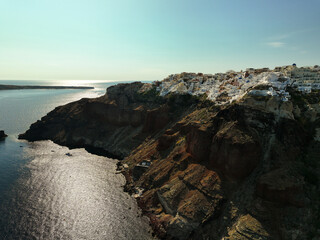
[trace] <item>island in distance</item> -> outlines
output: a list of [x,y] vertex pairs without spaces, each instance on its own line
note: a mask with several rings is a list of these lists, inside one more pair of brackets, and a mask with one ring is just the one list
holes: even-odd
[[94,89],[94,87],[80,86],[47,86],[29,85],[6,85],[0,84],[0,90],[12,90],[29,89]]

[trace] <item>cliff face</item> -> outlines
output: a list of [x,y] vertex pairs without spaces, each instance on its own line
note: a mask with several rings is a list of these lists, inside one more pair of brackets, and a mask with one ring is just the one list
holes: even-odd
[[[26,133],[20,136],[31,141],[43,139],[50,139],[59,144],[71,147],[85,147],[90,151],[96,151],[102,154],[121,159],[126,156],[144,140],[144,132],[151,127],[145,124],[147,117],[152,122],[152,116],[158,113],[166,114],[166,110],[161,108],[159,104],[141,104],[138,98],[143,96],[137,92],[144,84],[138,83],[128,84],[120,84],[115,87],[110,87],[106,96],[96,99],[85,99],[57,108],[39,121],[32,125]],[[156,119],[158,125],[162,125],[160,121]]]
[[[143,189],[143,193],[138,197],[138,203],[149,218],[156,234],[161,238],[171,239],[294,239],[306,239],[317,234],[319,199],[315,193],[319,190],[318,173],[318,142],[313,139],[313,130],[319,127],[319,113],[305,114],[313,110],[309,103],[293,100],[289,102],[282,102],[271,96],[262,100],[250,96],[235,103],[223,106],[217,106],[201,97],[193,97],[189,95],[173,94],[163,97],[159,96],[152,84],[133,83],[119,85],[108,88],[106,96],[95,99],[85,99],[57,108],[31,126],[29,130],[19,137],[32,141],[46,139],[50,139],[59,144],[71,147],[85,147],[90,151],[121,159],[129,166],[123,171],[127,179],[126,189],[133,192]],[[312,160],[308,159],[310,154],[316,157]]]

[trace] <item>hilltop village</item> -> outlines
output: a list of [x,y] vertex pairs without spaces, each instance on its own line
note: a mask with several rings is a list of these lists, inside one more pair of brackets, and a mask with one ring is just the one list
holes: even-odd
[[300,91],[306,93],[310,93],[312,89],[320,89],[320,68],[317,64],[313,67],[306,67],[298,68],[295,63],[293,65],[281,67],[277,67],[273,70],[266,68],[257,69],[249,68],[244,71],[237,72],[233,71],[229,71],[225,73],[207,74],[197,73],[190,73],[172,74],[160,82],[154,82],[153,84],[157,86],[157,90],[160,94],[160,96],[165,96],[170,93],[186,94],[186,93],[197,96],[204,94],[206,94],[208,99],[214,101],[219,105],[230,103],[241,98],[248,93],[249,95],[264,96],[277,96],[283,101],[288,101],[290,94],[286,91],[288,87],[295,87]]

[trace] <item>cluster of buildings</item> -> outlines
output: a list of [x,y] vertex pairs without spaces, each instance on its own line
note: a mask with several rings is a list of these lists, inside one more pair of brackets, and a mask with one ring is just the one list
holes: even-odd
[[290,77],[293,81],[294,87],[295,85],[298,89],[298,90],[306,93],[310,93],[313,89],[320,89],[320,67],[317,65],[313,67],[311,67],[295,68],[291,73]]
[[266,68],[257,69],[249,68],[244,71],[237,72],[233,71],[229,71],[225,73],[210,74],[194,73],[190,73],[172,74],[166,78],[157,85],[157,90],[160,94],[160,96],[164,96],[170,93],[189,94],[199,96],[203,94],[207,95],[208,99],[214,101],[218,104],[222,104],[229,103],[242,97],[248,93],[249,95],[264,96],[278,96],[283,101],[288,101],[290,95],[286,90],[288,86],[297,87],[298,90],[308,93],[313,89],[320,89],[320,67],[318,66],[303,68],[297,68],[295,64],[292,65],[281,67],[277,67],[273,70]]

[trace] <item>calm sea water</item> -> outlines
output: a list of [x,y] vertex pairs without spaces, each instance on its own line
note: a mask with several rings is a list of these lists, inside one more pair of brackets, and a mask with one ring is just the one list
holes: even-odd
[[[4,129],[9,136],[6,140],[0,143],[0,239],[152,239],[151,230],[145,217],[140,217],[140,212],[134,199],[122,190],[125,181],[123,176],[115,174],[116,166],[116,160],[90,154],[83,149],[68,150],[70,149],[57,145],[50,141],[42,141],[31,143],[17,139],[18,134],[27,130],[31,124],[56,107],[86,97],[96,97],[104,94],[107,87],[116,84],[117,82],[66,81],[62,82],[16,81],[0,81],[1,84],[95,86],[94,90],[20,90],[0,91],[0,129]],[[70,152],[71,156],[65,155]]]

